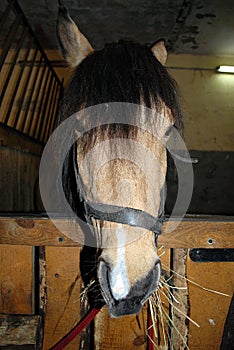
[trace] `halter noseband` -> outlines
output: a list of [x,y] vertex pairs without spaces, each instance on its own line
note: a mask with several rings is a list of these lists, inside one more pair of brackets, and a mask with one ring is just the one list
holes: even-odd
[[159,236],[162,231],[162,226],[164,219],[162,214],[156,218],[146,212],[135,208],[118,206],[113,205],[103,204],[86,201],[84,202],[85,215],[89,218],[117,223],[130,225],[131,226],[143,228],[151,231],[155,233],[155,242],[157,243],[158,234]]
[[128,207],[118,206],[114,205],[91,202],[86,199],[83,182],[80,174],[77,162],[77,155],[76,142],[72,147],[72,154],[74,170],[79,198],[81,204],[83,208],[83,214],[86,220],[89,225],[93,226],[93,219],[112,222],[116,223],[125,224],[135,227],[143,228],[151,231],[155,233],[155,242],[157,246],[157,241],[158,235],[160,235],[162,231],[162,226],[164,219],[164,213],[162,208],[161,210],[162,205],[160,205],[160,213],[158,217],[155,217],[146,212],[139,209]]

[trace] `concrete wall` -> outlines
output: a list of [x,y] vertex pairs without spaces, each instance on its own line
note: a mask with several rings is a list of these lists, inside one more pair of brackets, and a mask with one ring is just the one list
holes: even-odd
[[234,65],[234,57],[193,56],[189,55],[170,55],[166,66],[175,68],[170,68],[169,71],[178,83],[183,97],[182,103],[184,110],[184,118],[186,139],[186,143],[189,149],[209,151],[234,151],[234,145],[234,74],[226,74],[216,73],[215,68],[220,65],[224,64],[229,65]]

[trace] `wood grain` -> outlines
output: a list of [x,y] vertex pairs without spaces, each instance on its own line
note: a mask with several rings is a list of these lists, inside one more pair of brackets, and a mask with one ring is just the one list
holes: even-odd
[[[60,248],[54,247],[46,247],[46,290],[47,297],[45,321],[43,350],[47,350],[73,328],[80,318],[80,305],[81,279],[79,269],[79,261],[80,249],[71,247]],[[77,350],[79,347],[79,336],[74,339],[74,341],[66,347],[66,350]]]
[[147,340],[146,331],[147,327],[146,323],[147,317],[147,310],[145,306],[139,315],[139,325],[137,321],[136,316],[128,316],[120,318],[115,319],[110,317],[105,306],[101,311],[95,318],[95,350],[108,350],[112,349],[119,350],[131,350],[136,349],[145,350],[147,345]]
[[166,233],[167,223],[164,224],[163,232],[161,237],[159,239],[159,244],[163,244],[165,247],[176,248],[192,248],[196,247],[207,248],[230,248],[234,247],[234,218],[229,218],[228,220],[217,217],[212,217],[212,216],[205,219],[198,217],[191,219],[186,219],[179,224],[174,231],[170,233]]
[[39,349],[37,336],[38,334],[38,329],[41,325],[41,321],[40,316],[4,315],[0,314],[0,347],[3,348],[10,346],[19,346],[19,345],[27,347],[28,350],[30,345],[31,345],[30,349]]
[[173,275],[173,282],[177,289],[176,292],[174,289],[174,295],[177,301],[178,302],[173,301],[172,313],[173,327],[171,327],[171,336],[174,349],[181,349],[185,348],[185,342],[187,345],[188,335],[188,321],[186,317],[189,312],[189,304],[187,284],[186,275],[186,265],[187,249],[172,249],[172,261],[171,265],[174,272]]
[[33,247],[21,246],[0,245],[0,312],[8,314],[31,314],[34,312],[33,307],[34,292],[32,287],[33,285],[33,263],[32,259],[33,251]]
[[[206,263],[194,262],[187,256],[187,276],[191,282],[188,282],[189,292],[190,317],[200,325],[199,328],[190,322],[189,325],[189,330],[188,345],[190,349],[203,350],[219,350],[220,348],[224,326],[232,296],[234,292],[234,275],[233,273],[234,263],[230,262],[210,262]],[[230,296],[226,296],[210,291],[203,289],[206,288],[219,292],[228,294]],[[199,284],[200,286],[193,284],[195,283]]]
[[14,129],[11,128],[0,124],[0,141],[1,147],[3,147],[14,150],[17,150],[35,155],[41,156],[43,149],[43,145],[38,142],[25,135],[20,133]]
[[[185,219],[171,232],[167,232],[167,228],[169,224],[166,221],[163,226],[163,231],[161,236],[159,236],[158,243],[168,248],[192,248],[196,247],[203,248],[230,248],[234,247],[234,218],[228,218],[212,217],[206,218],[198,217]],[[6,244],[40,246],[59,246],[63,247],[70,246],[79,246],[80,244],[67,237],[54,225],[52,221],[46,218],[28,217],[0,217],[0,244]],[[78,226],[78,235],[83,236],[81,229]],[[63,221],[64,225],[66,222],[64,219]]]
[[0,191],[1,195],[0,202],[0,211],[5,212],[29,212],[41,209],[40,198],[37,194],[37,182],[39,170],[40,158],[43,149],[41,144],[31,141],[33,140],[8,127],[0,124],[0,160],[2,167],[0,173]]

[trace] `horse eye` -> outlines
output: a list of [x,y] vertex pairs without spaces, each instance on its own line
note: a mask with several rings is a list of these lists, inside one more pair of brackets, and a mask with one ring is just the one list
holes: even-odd
[[170,134],[172,131],[174,126],[172,124],[167,130],[165,133],[166,138],[167,137],[171,135]]

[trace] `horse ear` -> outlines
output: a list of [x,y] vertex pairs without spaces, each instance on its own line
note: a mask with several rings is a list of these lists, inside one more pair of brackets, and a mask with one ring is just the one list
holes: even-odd
[[64,58],[66,59],[70,66],[75,67],[79,65],[86,57],[94,51],[91,45],[84,35],[82,34],[77,26],[70,16],[66,8],[62,3],[62,1],[59,1],[59,6],[57,22],[57,36],[61,52]]
[[166,49],[164,40],[160,40],[154,44],[151,48],[151,52],[152,51],[154,55],[162,65],[165,65],[167,58],[167,51]]

